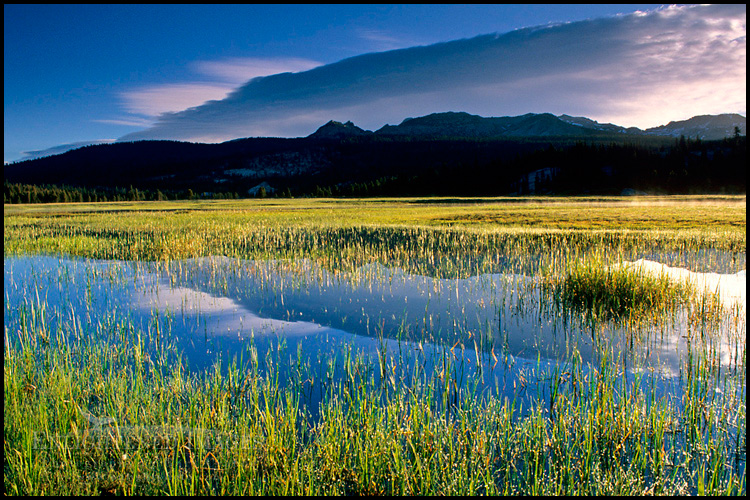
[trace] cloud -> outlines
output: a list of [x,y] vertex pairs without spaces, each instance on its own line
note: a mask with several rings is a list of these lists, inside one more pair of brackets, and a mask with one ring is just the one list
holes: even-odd
[[154,119],[149,119],[134,117],[124,117],[126,118],[104,119],[93,119],[92,121],[99,123],[127,126],[138,127],[146,127],[150,126],[154,123]]
[[241,84],[253,78],[287,72],[296,72],[308,70],[321,65],[322,63],[312,60],[300,58],[277,58],[273,59],[255,58],[230,58],[219,61],[200,61],[193,63],[193,67],[196,72],[216,78],[228,83]]
[[402,38],[391,35],[384,31],[370,28],[359,28],[357,31],[357,36],[373,45],[373,49],[381,51],[386,50],[391,50],[403,48],[417,44],[413,41],[408,41]]
[[[318,62],[300,58],[276,58],[272,59],[254,58],[231,58],[218,61],[197,61],[190,65],[191,70],[202,76],[202,80],[198,81],[152,85],[121,92],[120,97],[127,112],[148,117],[156,117],[162,114],[176,112],[200,105],[210,100],[222,99],[239,85],[252,79],[273,74],[308,70],[322,64]],[[132,123],[133,119],[124,119]]]
[[502,116],[538,112],[587,116],[602,122],[645,128],[696,115],[746,111],[746,8],[743,4],[706,6],[674,7],[648,12],[530,28],[431,45],[361,55],[305,71],[254,78],[221,97],[182,111],[162,113],[151,128],[124,136],[121,140],[154,139],[160,138],[200,141],[217,141],[250,136],[306,136],[328,120],[351,121],[364,128],[375,129],[387,123],[398,123],[407,117],[443,111],[465,111],[485,116]]
[[131,113],[148,116],[156,116],[166,113],[180,111],[203,103],[209,100],[222,99],[233,89],[233,85],[216,83],[212,84],[198,83],[178,83],[157,85],[140,88],[136,90],[123,92],[121,96],[124,101],[124,108]]

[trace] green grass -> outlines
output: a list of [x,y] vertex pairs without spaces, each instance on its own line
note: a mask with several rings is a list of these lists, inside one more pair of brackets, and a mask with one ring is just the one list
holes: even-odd
[[[484,204],[435,200],[305,200],[172,202],[7,206],[4,218],[4,255],[44,253],[77,255],[91,258],[160,261],[214,255],[251,259],[315,259],[328,269],[351,270],[374,261],[413,273],[452,277],[497,271],[500,266],[529,274],[545,264],[563,268],[566,262],[597,250],[627,258],[641,253],[673,251],[679,260],[669,265],[684,265],[706,250],[715,249],[733,253],[732,262],[717,263],[734,271],[742,268],[746,246],[744,197],[725,198],[650,198],[633,207],[625,200],[558,199],[545,204],[538,200],[520,204],[519,199],[502,199]],[[575,217],[575,228],[561,229],[554,222]],[[469,213],[484,219],[482,223],[455,222]],[[547,261],[530,262],[524,255],[535,253]],[[503,219],[485,220],[488,213]]]
[[707,222],[716,230],[742,231],[746,219],[745,196],[648,196],[644,197],[579,197],[463,198],[290,199],[177,201],[10,205],[4,205],[5,215],[24,216],[47,215],[64,216],[113,213],[144,212],[178,215],[189,213],[194,216],[204,212],[221,212],[241,214],[251,220],[272,223],[280,220],[289,225],[307,224],[340,225],[386,224],[411,226],[496,228],[501,227],[587,230],[591,229],[670,230],[702,229]]
[[[591,371],[584,368],[574,352],[569,363],[554,368],[540,383],[550,395],[551,406],[540,403],[521,409],[516,402],[492,397],[482,402],[465,386],[454,402],[441,407],[441,393],[452,391],[451,381],[415,376],[412,384],[381,382],[359,375],[329,386],[319,420],[312,420],[300,404],[299,390],[293,385],[281,390],[272,368],[263,376],[257,361],[233,362],[223,375],[219,366],[204,373],[189,374],[182,361],[163,351],[154,364],[140,362],[138,349],[104,349],[92,341],[76,346],[60,337],[46,344],[29,332],[22,350],[6,346],[4,365],[4,491],[9,494],[275,494],[501,494],[512,495],[687,494],[742,494],[746,479],[732,467],[732,458],[744,444],[746,402],[736,393],[723,399],[728,414],[701,411],[710,392],[701,377],[711,368],[693,360],[686,368],[689,390],[684,411],[667,397],[650,402],[638,379],[625,382],[619,356],[607,353]],[[732,437],[742,435],[742,444]]]
[[689,283],[676,282],[665,275],[655,276],[641,269],[632,269],[624,267],[607,266],[596,260],[572,262],[563,274],[546,276],[542,282],[542,287],[554,296],[556,302],[562,306],[586,313],[596,320],[625,320],[632,321],[636,318],[651,317],[672,313],[679,307],[691,301],[696,301],[697,293]]

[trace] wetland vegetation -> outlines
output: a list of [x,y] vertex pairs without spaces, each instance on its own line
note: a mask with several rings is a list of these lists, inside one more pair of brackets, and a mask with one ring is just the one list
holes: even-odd
[[[629,198],[433,198],[346,200],[238,200],[6,205],[4,216],[4,489],[8,494],[637,494],[746,494],[746,311],[744,277],[746,266],[745,196]],[[719,283],[741,286],[742,294],[728,294],[726,286],[702,290],[696,283],[625,267],[641,259],[718,277]]]

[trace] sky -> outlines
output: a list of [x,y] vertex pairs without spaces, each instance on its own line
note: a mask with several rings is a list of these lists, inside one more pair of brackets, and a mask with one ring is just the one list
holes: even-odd
[[483,116],[514,116],[532,112],[584,116],[605,123],[646,128],[702,114],[746,113],[746,5],[689,6],[631,5],[159,5],[4,5],[4,162],[57,153],[87,144],[148,139],[218,142],[243,137],[298,137],[308,135],[330,120],[350,121],[369,131],[435,112],[462,111]]

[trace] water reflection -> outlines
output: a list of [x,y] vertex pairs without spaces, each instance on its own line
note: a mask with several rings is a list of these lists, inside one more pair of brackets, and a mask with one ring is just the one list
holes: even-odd
[[[488,274],[462,279],[443,279],[412,275],[374,263],[349,274],[322,269],[312,262],[240,261],[219,256],[160,264],[85,260],[46,256],[4,258],[4,275],[6,344],[26,321],[42,322],[49,331],[69,331],[69,321],[78,321],[84,335],[102,335],[125,322],[184,357],[191,371],[202,371],[216,362],[255,356],[279,369],[281,381],[290,378],[295,370],[298,381],[308,380],[322,398],[326,383],[344,377],[345,357],[357,357],[375,380],[390,377],[394,385],[421,379],[452,377],[458,387],[474,384],[476,389],[510,397],[545,397],[538,387],[575,354],[583,363],[597,365],[602,355],[621,352],[624,377],[644,374],[656,379],[661,391],[675,390],[688,350],[695,347],[695,336],[688,331],[687,316],[681,313],[658,324],[647,324],[637,331],[612,325],[590,325],[569,312],[556,310],[540,292],[533,277],[509,274]],[[744,362],[745,312],[739,321],[728,318],[701,334],[701,343],[714,354],[717,362],[731,370]],[[120,336],[118,341],[133,341],[133,337]],[[36,310],[34,318],[20,311]]]

